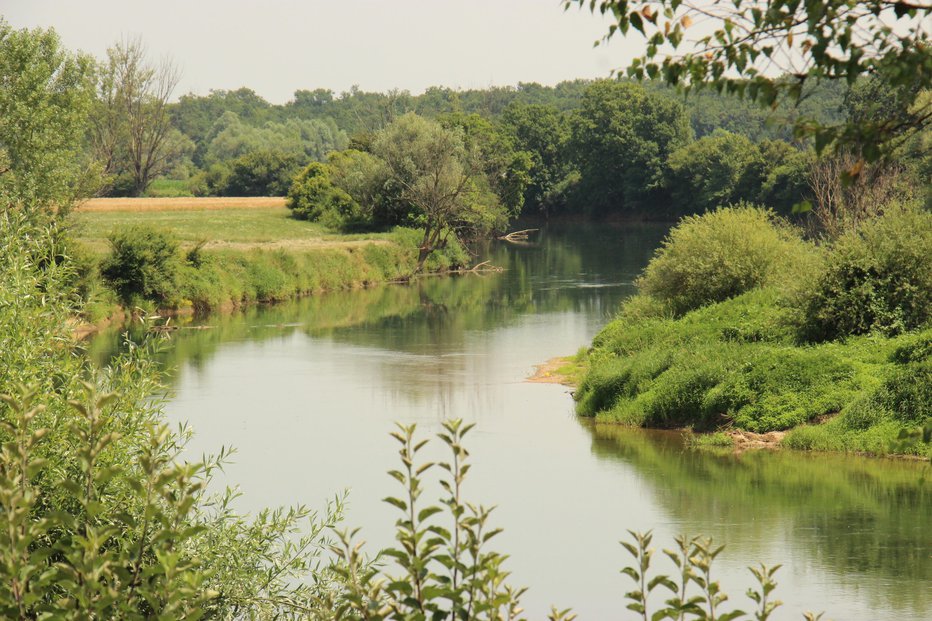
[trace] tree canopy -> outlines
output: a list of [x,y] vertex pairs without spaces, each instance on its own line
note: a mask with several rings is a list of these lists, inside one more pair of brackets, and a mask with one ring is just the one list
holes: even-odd
[[668,0],[566,0],[565,6],[579,5],[615,17],[604,39],[637,31],[648,41],[645,54],[631,62],[626,73],[635,78],[656,78],[687,89],[705,84],[774,107],[784,100],[799,102],[804,96],[807,83],[831,79],[852,85],[863,76],[873,76],[903,93],[901,114],[859,122],[826,125],[809,118],[797,118],[794,124],[797,135],[813,135],[818,152],[833,142],[842,147],[855,148],[869,160],[880,158],[882,147],[906,133],[926,127],[932,120],[932,104],[912,105],[919,92],[932,86],[932,47],[928,44],[931,4],[897,0],[869,0],[856,3],[848,0],[735,0],[731,2]]
[[663,188],[665,162],[670,153],[690,140],[692,133],[684,107],[672,98],[651,94],[638,84],[604,80],[595,83],[585,92],[581,108],[573,116],[572,148],[581,176],[579,191],[583,194],[578,200],[591,210],[604,212],[608,208],[630,211],[647,206]]
[[90,191],[95,178],[90,163],[82,154],[82,142],[87,114],[93,98],[93,60],[86,56],[72,53],[63,48],[57,34],[50,30],[15,30],[0,18],[0,207],[33,212],[66,210],[75,198]]

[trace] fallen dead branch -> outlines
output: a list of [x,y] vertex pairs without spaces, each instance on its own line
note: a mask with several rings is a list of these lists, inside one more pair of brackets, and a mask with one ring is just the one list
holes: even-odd
[[476,265],[467,271],[471,273],[484,272],[501,272],[505,269],[499,266],[491,265],[490,261],[486,260]]
[[515,231],[499,237],[496,239],[512,243],[521,243],[528,242],[530,234],[539,231],[539,229],[533,228],[531,229],[526,229],[518,231]]

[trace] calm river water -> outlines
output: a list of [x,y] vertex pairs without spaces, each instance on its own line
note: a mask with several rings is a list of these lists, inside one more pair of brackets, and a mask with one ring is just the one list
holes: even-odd
[[[490,250],[491,263],[507,268],[503,273],[424,279],[414,284],[319,296],[202,321],[211,329],[177,331],[163,358],[171,371],[173,394],[166,407],[169,419],[189,422],[196,432],[192,452],[215,452],[223,444],[239,449],[222,482],[240,485],[244,510],[299,502],[322,508],[327,498],[349,489],[348,525],[361,526],[371,549],[390,543],[395,513],[381,498],[397,491],[385,471],[396,466],[396,443],[388,437],[394,422],[415,423],[424,434],[434,434],[446,418],[462,418],[477,423],[467,442],[475,462],[466,489],[471,501],[498,506],[494,521],[506,530],[496,541],[508,554],[513,584],[530,586],[524,601],[531,618],[542,618],[552,604],[576,609],[582,619],[623,618],[628,579],[617,571],[629,560],[618,542],[628,530],[655,530],[655,548],[672,547],[675,534],[705,534],[726,545],[716,571],[733,604],[747,608],[748,565],[781,563],[777,596],[786,603],[775,618],[800,618],[803,610],[825,611],[831,619],[928,619],[932,614],[932,507],[928,465],[833,455],[755,452],[736,455],[686,450],[678,435],[592,425],[575,417],[567,387],[524,382],[534,365],[585,346],[613,314],[664,233],[663,227],[569,227],[544,229],[533,246],[497,245]],[[110,332],[90,343],[91,354],[103,360],[118,347],[119,336]]]

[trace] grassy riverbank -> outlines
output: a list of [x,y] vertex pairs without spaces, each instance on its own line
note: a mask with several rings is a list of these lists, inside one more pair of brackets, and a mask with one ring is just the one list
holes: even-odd
[[[780,443],[790,448],[931,455],[928,442],[899,443],[900,433],[918,430],[932,413],[932,335],[928,315],[930,261],[926,252],[932,233],[929,215],[912,212],[897,213],[866,225],[831,244],[805,245],[795,234],[749,211],[734,210],[687,221],[672,233],[638,282],[641,290],[595,338],[592,347],[577,356],[576,364],[585,368],[576,396],[580,415],[636,426],[667,428],[690,427],[699,431],[742,430],[757,433],[789,430]],[[723,442],[727,437],[719,433],[710,437]]]
[[[93,323],[119,312],[121,308],[203,312],[259,302],[273,302],[322,291],[359,287],[402,279],[414,273],[420,232],[399,227],[388,232],[351,235],[334,234],[318,225],[293,219],[278,199],[183,199],[179,200],[127,199],[118,201],[96,201],[75,211],[70,220],[76,242],[75,252],[82,266],[80,288],[86,300],[86,318]],[[433,255],[426,268],[441,271],[462,266],[468,258],[458,246]],[[132,272],[121,280],[109,274],[118,270],[106,266],[117,263],[121,274]],[[123,258],[114,259],[116,245],[125,250]]]

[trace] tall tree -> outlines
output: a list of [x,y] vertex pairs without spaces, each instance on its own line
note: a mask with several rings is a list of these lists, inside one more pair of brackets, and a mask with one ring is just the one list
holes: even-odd
[[661,200],[664,184],[664,167],[670,153],[690,141],[692,133],[684,107],[672,98],[647,92],[642,86],[628,82],[603,80],[594,83],[587,89],[581,107],[574,115],[572,148],[581,176],[578,201],[588,209],[601,212],[639,210]]
[[567,158],[567,146],[569,139],[569,126],[565,116],[555,106],[540,104],[525,104],[514,102],[503,112],[503,121],[505,128],[513,137],[517,148],[531,154],[530,181],[525,190],[524,208],[526,212],[545,212],[564,199],[559,188],[571,170]]
[[87,113],[93,96],[92,59],[63,50],[56,32],[49,30],[15,30],[0,18],[0,210],[15,209],[38,213],[65,212],[74,199],[90,191],[95,177],[83,155],[81,145]]
[[106,63],[101,68],[98,91],[98,104],[94,115],[93,140],[98,157],[108,174],[128,176],[128,193],[135,196],[142,194],[154,178],[167,170],[181,146],[179,133],[172,127],[168,109],[169,100],[180,78],[180,72],[175,64],[165,58],[157,64],[150,62],[146,48],[138,38],[119,42],[108,50]]

